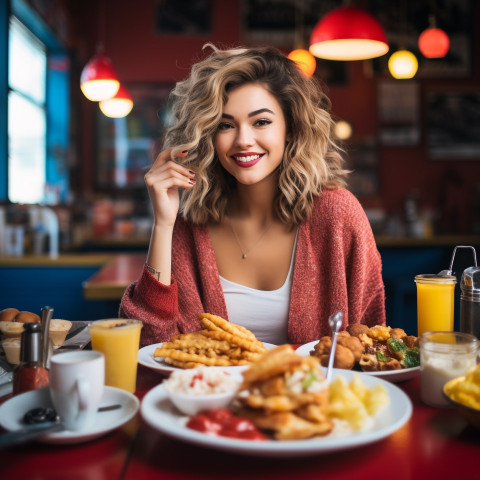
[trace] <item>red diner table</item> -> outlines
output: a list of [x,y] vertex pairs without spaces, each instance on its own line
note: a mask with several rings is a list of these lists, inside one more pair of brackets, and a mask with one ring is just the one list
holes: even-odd
[[[124,426],[104,436],[88,442],[74,445],[54,445],[36,442],[0,450],[0,479],[57,480],[69,479],[108,480],[120,479],[137,480],[198,480],[243,479],[260,480],[373,479],[384,478],[389,480],[430,479],[479,479],[480,432],[467,424],[453,408],[435,408],[424,405],[419,398],[419,377],[410,380],[397,384],[410,398],[413,404],[413,414],[408,423],[386,439],[358,448],[326,454],[288,458],[267,458],[238,454],[201,447],[168,437],[145,424],[139,414]],[[139,365],[136,396],[141,400],[146,393],[165,378],[161,373]]]

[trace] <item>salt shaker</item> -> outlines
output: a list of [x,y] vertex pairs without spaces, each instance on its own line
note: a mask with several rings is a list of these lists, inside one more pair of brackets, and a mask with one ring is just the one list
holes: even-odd
[[38,322],[24,323],[24,330],[21,337],[20,363],[15,369],[13,373],[13,396],[30,390],[32,390],[49,386],[49,372],[43,365],[43,352],[41,338],[41,328]]

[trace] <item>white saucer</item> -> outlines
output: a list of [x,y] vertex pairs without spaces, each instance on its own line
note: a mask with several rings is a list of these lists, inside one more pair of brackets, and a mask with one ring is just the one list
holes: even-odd
[[[39,442],[57,444],[69,444],[85,442],[101,436],[121,426],[131,419],[137,412],[139,408],[139,401],[137,397],[121,389],[105,386],[103,395],[99,407],[117,404],[121,405],[120,409],[98,413],[93,426],[83,431],[73,431],[65,430],[48,434],[37,438]],[[49,391],[49,387],[26,392],[11,398],[0,406],[0,425],[8,431],[15,431],[24,428],[23,417],[26,412],[33,408],[42,407],[52,407]]]

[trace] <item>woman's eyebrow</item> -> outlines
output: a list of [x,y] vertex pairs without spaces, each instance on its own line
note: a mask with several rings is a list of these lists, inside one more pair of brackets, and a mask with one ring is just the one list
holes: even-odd
[[248,117],[252,117],[262,113],[266,112],[270,113],[274,115],[274,112],[271,110],[267,108],[263,108],[252,112],[248,114]]
[[[271,110],[267,108],[263,108],[258,110],[257,110],[250,113],[248,115],[249,118],[257,115],[263,113],[267,112],[272,114],[275,115],[275,113]],[[229,120],[234,120],[234,116],[226,113],[222,113],[222,118],[231,119]]]

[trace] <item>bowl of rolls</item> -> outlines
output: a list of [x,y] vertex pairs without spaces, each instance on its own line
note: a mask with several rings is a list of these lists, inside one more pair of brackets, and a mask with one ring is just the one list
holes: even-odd
[[[19,364],[20,352],[20,342],[24,324],[31,322],[41,322],[40,316],[30,311],[22,311],[15,308],[7,308],[0,311],[0,321],[1,343],[8,363],[15,364]],[[60,319],[51,319],[49,329],[49,337],[52,342],[54,348],[61,346],[65,340],[66,336],[72,325],[71,321]]]

